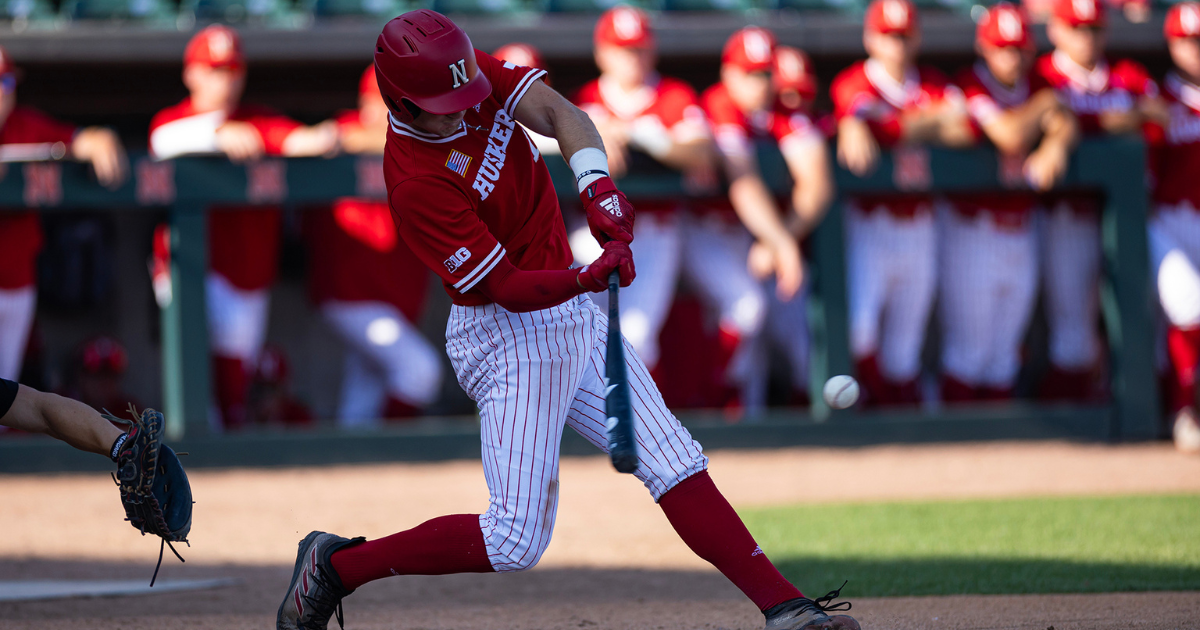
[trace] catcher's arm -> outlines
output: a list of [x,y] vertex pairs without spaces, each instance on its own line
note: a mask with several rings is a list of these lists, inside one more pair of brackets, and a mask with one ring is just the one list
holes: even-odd
[[10,410],[0,419],[0,424],[19,430],[49,435],[81,450],[109,456],[114,443],[124,432],[103,417],[90,407],[78,401],[20,385],[17,395]]

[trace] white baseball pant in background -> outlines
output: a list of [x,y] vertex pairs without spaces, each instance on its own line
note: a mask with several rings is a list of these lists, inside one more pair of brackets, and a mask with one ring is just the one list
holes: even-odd
[[1095,330],[1099,314],[1099,287],[1101,256],[1099,215],[1074,212],[1068,205],[1060,203],[1048,211],[1042,223],[1042,270],[1046,301],[1046,312],[1049,331],[1050,361],[1053,366],[1066,371],[1085,371],[1093,368],[1099,357],[1099,342]]
[[935,293],[937,250],[935,223],[931,212],[920,212],[911,218],[898,217],[881,208],[868,213],[849,204],[846,210],[847,244],[847,272],[851,351],[855,359],[876,355],[882,377],[894,383],[913,381],[920,373],[920,356]]
[[[480,414],[483,468],[490,493],[490,507],[479,519],[491,565],[498,571],[520,571],[535,566],[549,544],[553,530],[558,500],[560,444],[564,425],[572,428],[603,452],[607,450],[604,404],[607,320],[585,295],[554,307],[529,313],[512,313],[496,305],[452,307],[447,326],[447,351],[460,386],[476,403]],[[655,384],[629,342],[625,343],[635,439],[641,464],[635,474],[656,501],[679,482],[708,467],[700,447],[665,406]]]
[[373,426],[379,421],[386,395],[390,395],[414,407],[423,407],[433,402],[441,391],[442,365],[435,349],[394,305],[381,302],[356,302],[330,301],[321,306],[321,313],[347,345],[344,374],[338,410],[339,426],[352,427]]
[[1148,223],[1149,246],[1159,299],[1168,321],[1177,328],[1190,329],[1200,327],[1200,212],[1185,201],[1178,205],[1159,205]]
[[1021,345],[1032,316],[1038,287],[1037,240],[1031,217],[1024,227],[998,227],[987,211],[971,218],[948,208],[941,213],[940,276],[939,318],[942,330],[942,368],[946,374],[969,386],[1007,389],[1013,386],[1021,364],[1020,355]]
[[269,302],[269,289],[243,290],[234,286],[222,275],[211,272],[206,275],[206,289],[209,341],[212,354],[243,360],[247,370],[253,370],[265,341]]
[[36,308],[36,287],[31,285],[17,289],[0,289],[0,378],[17,381],[20,374]]

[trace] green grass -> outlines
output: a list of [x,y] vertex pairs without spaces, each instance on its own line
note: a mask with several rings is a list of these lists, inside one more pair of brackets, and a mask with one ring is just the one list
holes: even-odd
[[1200,495],[1085,498],[1062,498],[788,506],[740,511],[751,532],[782,572],[812,598],[849,580],[845,593],[850,596],[1097,592],[1161,590],[1200,590]]

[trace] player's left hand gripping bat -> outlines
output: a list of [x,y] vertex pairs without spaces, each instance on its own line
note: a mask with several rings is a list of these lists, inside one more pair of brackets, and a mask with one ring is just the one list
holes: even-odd
[[605,396],[606,412],[606,424],[610,457],[615,469],[622,473],[634,473],[638,467],[638,457],[634,434],[625,355],[619,320],[619,273],[613,270],[608,279],[609,315],[606,360],[606,392]]

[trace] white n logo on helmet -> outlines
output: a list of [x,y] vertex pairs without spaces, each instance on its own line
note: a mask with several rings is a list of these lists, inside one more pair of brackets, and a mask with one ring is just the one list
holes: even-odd
[[1007,41],[1016,41],[1022,39],[1022,26],[1020,18],[1013,11],[1007,10],[1001,10],[998,14],[998,18],[997,26],[1002,37]]
[[1096,8],[1093,0],[1072,0],[1073,8],[1076,15],[1079,19],[1088,20],[1094,19],[1096,16]]
[[883,6],[883,12],[886,22],[893,27],[903,27],[909,22],[908,7],[902,2],[893,0],[885,3]]
[[634,10],[627,8],[621,7],[616,9],[612,17],[614,32],[623,40],[633,40],[642,37],[642,22],[640,17]]
[[462,85],[469,82],[469,78],[465,66],[465,59],[461,59],[454,63],[450,64],[448,66],[452,73],[453,82],[453,88],[457,89]]
[[755,63],[763,63],[770,59],[771,51],[771,46],[768,38],[762,31],[756,30],[748,30],[743,41],[744,49],[747,59]]
[[1195,4],[1186,4],[1181,8],[1180,17],[1180,21],[1183,31],[1188,34],[1193,35],[1200,34],[1200,11]]

